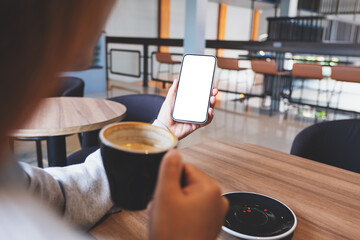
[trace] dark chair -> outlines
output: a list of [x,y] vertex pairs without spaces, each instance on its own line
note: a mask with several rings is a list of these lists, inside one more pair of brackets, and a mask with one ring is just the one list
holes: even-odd
[[60,85],[58,89],[54,95],[52,96],[55,97],[83,97],[84,95],[84,87],[85,85],[83,80],[79,78],[73,77],[62,77],[60,81]]
[[108,99],[112,101],[118,102],[126,106],[127,110],[125,119],[122,121],[137,121],[141,122],[152,123],[157,117],[161,107],[165,99],[163,96],[147,94],[135,94],[131,95],[128,95],[115,97]]
[[[144,94],[135,94],[131,95],[127,95],[110,98],[109,100],[118,102],[126,106],[127,110],[125,119],[122,121],[136,121],[141,122],[152,123],[157,117],[161,107],[165,99],[164,97],[156,95]],[[98,136],[100,129],[95,131],[87,132],[83,133],[82,138],[82,149],[70,155],[67,160],[68,165],[82,163],[90,153],[94,152],[99,147]]]
[[[74,77],[61,77],[60,81],[60,85],[56,92],[51,96],[53,97],[83,97],[84,95],[84,82],[82,79]],[[36,142],[36,146],[37,156],[38,167],[43,167],[42,158],[43,158],[42,154],[41,141],[48,139],[45,137],[34,137],[30,138],[12,138],[10,141],[11,148],[13,149],[13,140],[35,141]]]
[[360,120],[354,119],[352,120],[343,120],[324,122],[313,125],[301,131],[294,139],[291,150],[291,154],[341,168],[360,173]]

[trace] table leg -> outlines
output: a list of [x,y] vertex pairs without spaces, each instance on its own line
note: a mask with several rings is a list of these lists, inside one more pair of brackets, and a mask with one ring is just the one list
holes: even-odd
[[271,115],[272,117],[273,113],[278,113],[279,111],[280,102],[281,98],[282,87],[281,80],[281,76],[279,76],[275,75],[272,79],[271,96],[270,117]]
[[272,76],[271,81],[271,97],[270,110],[269,115],[272,116],[273,114],[274,109],[275,111],[275,96],[276,80],[277,76]]
[[65,136],[54,136],[52,137],[48,137],[47,140],[47,149],[48,155],[49,167],[60,166],[66,166],[67,164],[66,147]]
[[100,129],[98,130],[96,130],[82,133],[82,139],[81,143],[82,149],[91,147],[95,146],[99,146],[100,147],[99,139],[99,135]]
[[275,97],[275,111],[278,112],[279,112],[280,101],[281,99],[280,95],[281,91],[281,84],[282,80],[281,76],[277,76],[276,80]]
[[36,145],[37,157],[38,167],[43,168],[43,161],[41,144],[41,140],[36,140]]

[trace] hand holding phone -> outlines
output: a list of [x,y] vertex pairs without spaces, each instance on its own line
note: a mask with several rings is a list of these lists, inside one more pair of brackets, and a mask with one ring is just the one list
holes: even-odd
[[[174,107],[175,97],[177,93],[178,86],[179,80],[175,79],[172,86],[169,90],[165,100],[160,110],[157,120],[165,126],[180,140],[193,132],[198,129],[209,124],[212,120],[214,116],[213,109],[216,103],[216,96],[219,90],[215,89],[211,90],[212,86],[209,87],[210,94],[210,98],[209,105],[205,105],[205,109],[208,107],[207,116],[205,116],[206,122],[204,123],[199,123],[187,121],[175,121],[172,115]],[[215,62],[214,67],[215,69]]]
[[196,55],[188,54],[183,57],[180,73],[179,80],[172,113],[172,117],[174,121],[201,124],[207,121],[209,107],[215,69],[216,63],[216,57],[208,55]]

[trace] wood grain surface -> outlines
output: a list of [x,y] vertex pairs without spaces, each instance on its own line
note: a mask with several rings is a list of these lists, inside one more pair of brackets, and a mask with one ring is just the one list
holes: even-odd
[[[280,200],[292,209],[298,217],[298,224],[293,239],[359,239],[360,235],[360,174],[344,170],[259,146],[249,144],[228,142],[210,142],[180,150],[185,161],[193,164],[217,180],[221,185],[223,192],[243,191],[260,193]],[[90,233],[98,239],[147,239],[148,223],[148,216],[146,211],[136,212],[125,211],[112,215]],[[217,239],[239,239],[222,231]]]
[[52,98],[47,98],[43,100],[38,109],[27,123],[22,128],[11,134],[14,137],[33,137],[56,136],[65,135],[88,131],[99,129],[108,124],[124,119],[126,111],[126,107],[119,103],[103,99],[76,97],[56,97]]

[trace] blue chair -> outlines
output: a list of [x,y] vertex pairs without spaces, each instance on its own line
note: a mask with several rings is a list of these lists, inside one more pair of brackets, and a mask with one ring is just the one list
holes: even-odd
[[[125,119],[122,121],[136,121],[141,122],[152,123],[157,117],[165,98],[161,96],[157,95],[143,94],[134,94],[132,95],[127,95],[110,98],[107,100],[118,102],[126,106],[127,110]],[[82,134],[82,149],[68,156],[67,161],[68,165],[81,163],[84,162],[87,156],[100,147],[98,137],[100,130],[95,130],[97,131],[86,132]]]
[[356,119],[350,120],[343,120],[324,122],[313,125],[301,131],[295,138],[292,145],[290,154],[313,160],[323,163],[341,168],[355,172],[360,173],[360,120]]
[[58,89],[54,95],[52,96],[55,97],[83,97],[84,95],[84,87],[85,85],[83,80],[79,78],[75,77],[62,77],[60,81],[60,85]]

